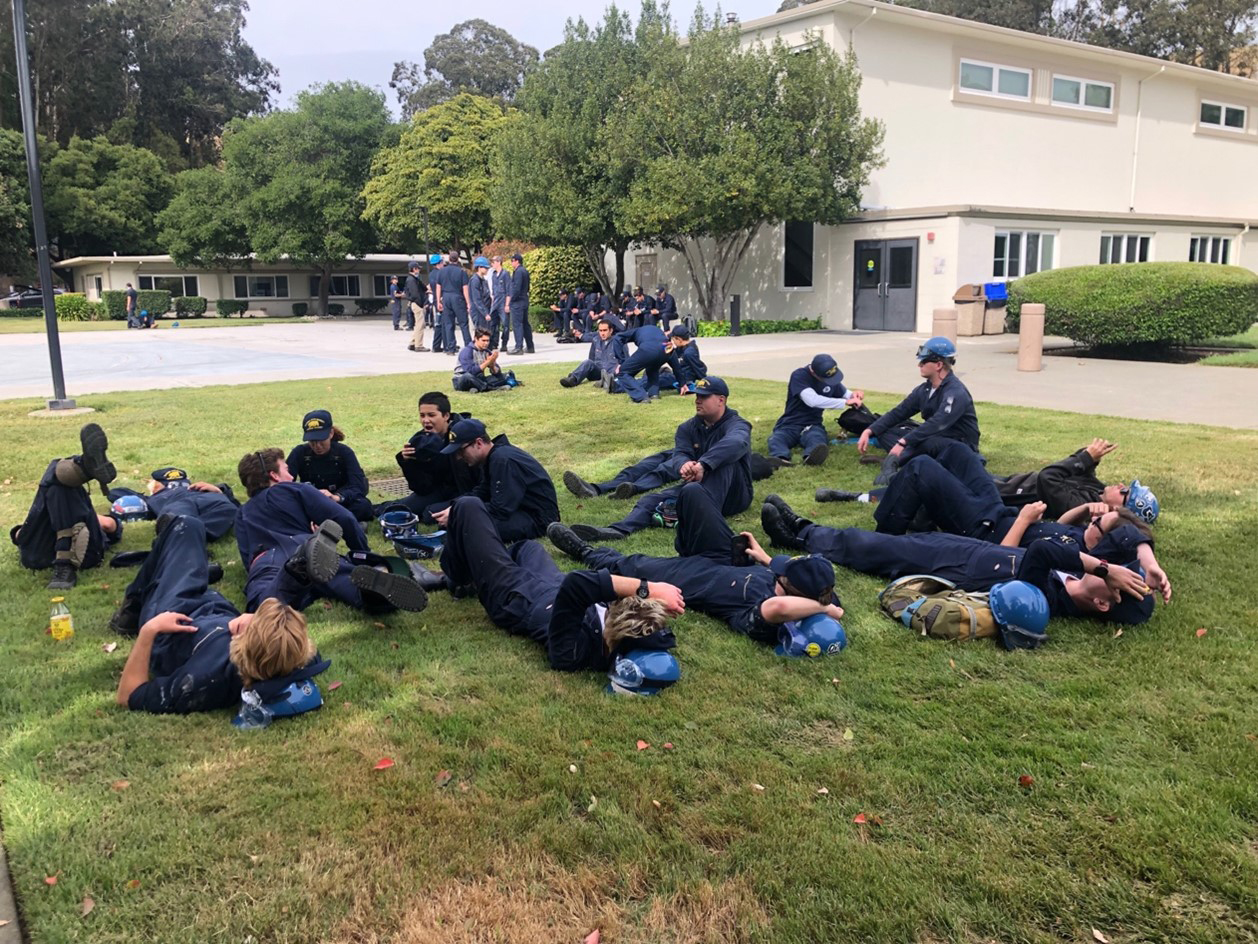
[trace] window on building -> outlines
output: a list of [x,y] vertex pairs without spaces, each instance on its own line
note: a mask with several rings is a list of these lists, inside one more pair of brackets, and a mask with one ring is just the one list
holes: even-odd
[[1054,75],[1052,82],[1052,102],[1056,105],[1108,112],[1112,111],[1114,87],[1111,83],[1083,79],[1062,75]]
[[1151,236],[1139,234],[1102,234],[1100,244],[1099,262],[1103,264],[1111,263],[1149,262],[1149,255]]
[[169,291],[172,297],[199,296],[199,276],[159,275],[140,275],[137,279],[138,290],[162,290]]
[[1227,265],[1229,262],[1231,237],[1201,235],[1203,236],[1193,236],[1190,241],[1189,261],[1215,263]]
[[[375,297],[387,297],[391,298],[391,293],[389,289],[389,279],[393,276],[387,275],[373,275],[373,292]],[[399,282],[399,288],[403,287],[405,281],[403,276],[398,276]]]
[[[358,275],[334,275],[330,277],[329,297],[338,297],[356,298],[360,297],[359,288],[360,284]],[[310,297],[315,297],[319,296],[320,276],[313,275],[309,277]]]
[[1054,268],[1055,233],[1010,230],[996,232],[994,246],[993,277],[999,279],[1011,279]]
[[814,222],[808,222],[787,222],[784,227],[783,285],[787,288],[811,288],[813,284]]
[[1228,131],[1243,132],[1246,127],[1247,109],[1244,107],[1209,101],[1201,101],[1199,119],[1201,125]]
[[967,59],[962,59],[960,63],[959,87],[964,91],[1029,101],[1031,94],[1031,79],[1032,75],[1030,70]]
[[288,277],[282,275],[266,276],[234,276],[234,293],[236,298],[289,298]]
[[101,300],[103,289],[103,278],[100,276],[93,277],[94,292],[93,297],[97,300]]

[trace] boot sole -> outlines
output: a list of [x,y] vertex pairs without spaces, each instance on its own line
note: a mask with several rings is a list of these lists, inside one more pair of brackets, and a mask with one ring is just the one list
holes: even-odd
[[630,483],[621,483],[611,494],[612,498],[618,500],[627,500],[635,497],[638,493],[637,489]]
[[428,606],[428,595],[415,580],[401,575],[383,572],[367,566],[363,565],[354,568],[351,574],[351,581],[361,592],[374,594],[400,610],[419,612]]
[[565,471],[563,474],[563,481],[566,488],[577,497],[582,498],[592,498],[598,496],[598,492],[591,486],[572,471]]
[[568,527],[559,522],[553,522],[547,529],[547,537],[556,548],[573,560],[581,561],[590,549],[590,545],[579,537]]
[[85,471],[90,479],[96,479],[103,487],[117,478],[116,469],[107,456],[108,440],[107,435],[98,424],[88,423],[80,430],[81,455]]
[[827,460],[830,449],[829,445],[823,444],[815,449],[804,458],[804,465],[809,466],[818,466],[823,464]]
[[332,519],[321,523],[317,531],[306,544],[307,554],[306,566],[308,575],[313,582],[326,583],[334,577],[339,569],[341,560],[338,545],[343,535],[342,527]]

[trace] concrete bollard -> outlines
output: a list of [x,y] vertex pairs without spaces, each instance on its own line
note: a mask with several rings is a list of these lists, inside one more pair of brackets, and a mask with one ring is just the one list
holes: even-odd
[[1019,371],[1035,372],[1042,370],[1042,360],[1045,313],[1045,306],[1041,304],[1022,304],[1019,319],[1019,341],[1017,367]]
[[932,336],[945,337],[955,344],[957,339],[957,312],[955,308],[935,308],[933,313]]

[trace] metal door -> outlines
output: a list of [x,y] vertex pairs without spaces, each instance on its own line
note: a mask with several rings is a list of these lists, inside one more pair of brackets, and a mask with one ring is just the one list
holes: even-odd
[[902,331],[916,330],[916,278],[918,239],[912,238],[891,240],[857,240],[855,246],[853,324],[856,329]]
[[657,254],[642,254],[635,256],[635,269],[636,285],[641,285],[647,298],[653,298],[656,293],[656,287],[658,283],[657,268]]

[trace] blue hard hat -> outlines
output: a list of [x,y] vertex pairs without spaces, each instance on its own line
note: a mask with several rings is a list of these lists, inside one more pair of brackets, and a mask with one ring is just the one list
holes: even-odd
[[482,268],[480,267],[488,268],[490,265],[489,261],[484,255],[475,257],[473,263],[473,267],[476,268]]
[[433,253],[428,258],[429,265],[433,266],[438,265],[442,260],[442,255]]
[[1002,642],[1006,649],[1021,648],[1035,648],[1048,638],[1045,632],[1050,616],[1047,598],[1040,589],[1024,581],[1015,580],[996,584],[989,592],[988,601],[994,618],[999,625]]
[[946,337],[937,336],[929,339],[920,346],[916,355],[919,363],[929,360],[955,360],[957,353],[956,345]]
[[391,540],[408,537],[415,537],[418,533],[418,517],[404,505],[396,503],[389,506],[379,515],[378,519],[383,533],[386,539]]
[[782,624],[779,629],[779,644],[774,650],[776,654],[791,657],[816,657],[826,654],[836,654],[847,646],[847,638],[841,623],[824,613],[818,613],[797,622],[793,621]]
[[141,497],[137,495],[122,495],[112,503],[112,513],[125,522],[144,520],[150,516],[147,502]]
[[1155,522],[1160,512],[1160,505],[1153,491],[1142,484],[1136,479],[1130,484],[1124,506],[1133,512],[1150,524]]
[[643,695],[656,695],[677,682],[681,676],[678,660],[668,651],[649,649],[635,649],[616,655],[608,675],[609,681],[606,692],[616,694]]
[[302,713],[320,707],[323,703],[320,689],[312,678],[290,684],[276,699],[265,703],[267,707],[275,717],[286,717]]

